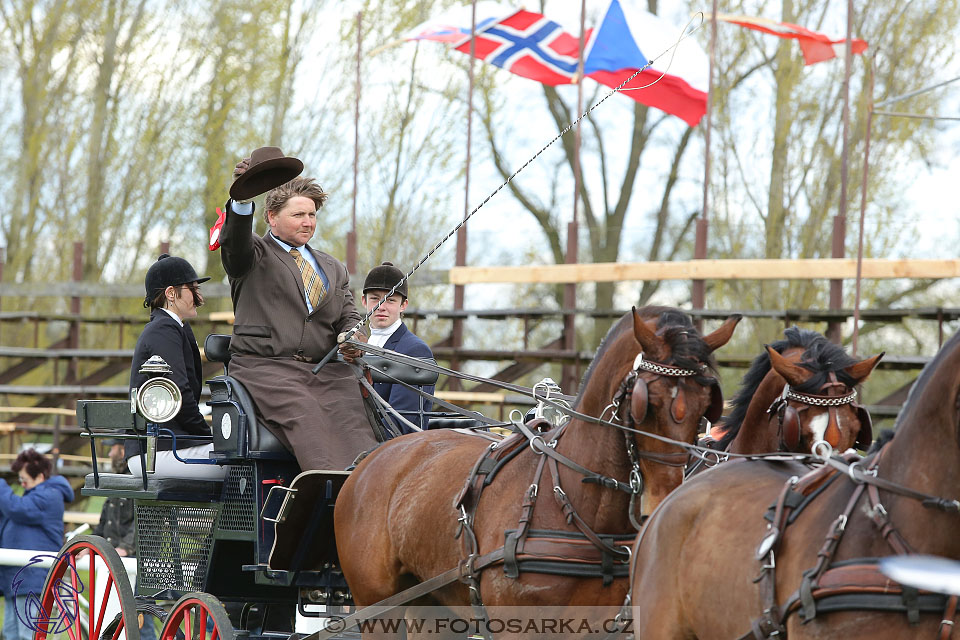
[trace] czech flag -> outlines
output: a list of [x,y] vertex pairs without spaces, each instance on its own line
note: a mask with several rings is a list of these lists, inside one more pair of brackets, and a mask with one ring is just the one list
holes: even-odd
[[681,29],[653,14],[639,9],[631,9],[629,16],[624,13],[619,0],[611,0],[600,26],[592,34],[585,51],[584,75],[610,87],[616,87],[650,62],[649,56],[660,56],[654,63],[639,74],[622,89],[623,94],[643,104],[659,109],[682,119],[691,126],[695,126],[706,112],[708,91],[709,58],[692,38],[685,38],[677,44]]

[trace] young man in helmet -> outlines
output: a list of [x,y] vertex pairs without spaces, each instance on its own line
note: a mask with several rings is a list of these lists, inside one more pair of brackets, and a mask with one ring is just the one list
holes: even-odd
[[[390,262],[385,262],[370,271],[366,277],[363,288],[363,304],[368,312],[376,308],[370,319],[370,332],[369,343],[413,357],[433,359],[432,352],[425,342],[408,330],[400,318],[408,304],[407,287],[403,272]],[[374,387],[378,394],[405,418],[422,429],[427,429],[429,420],[423,413],[431,409],[432,403],[399,384],[375,383]],[[434,385],[422,388],[426,393],[433,393]],[[404,434],[414,430],[401,423]],[[386,295],[403,280],[392,295]]]

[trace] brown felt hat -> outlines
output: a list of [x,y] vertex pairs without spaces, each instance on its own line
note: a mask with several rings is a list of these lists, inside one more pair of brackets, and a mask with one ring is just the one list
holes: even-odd
[[294,157],[286,157],[279,147],[260,147],[250,154],[249,168],[243,174],[236,178],[230,188],[230,197],[239,201],[248,200],[282,185],[297,177],[302,172],[304,167],[302,161]]

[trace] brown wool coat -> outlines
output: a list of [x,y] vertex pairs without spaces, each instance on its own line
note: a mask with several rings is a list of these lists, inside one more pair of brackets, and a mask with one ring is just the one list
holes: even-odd
[[221,259],[230,282],[235,318],[230,348],[231,355],[230,373],[246,387],[257,405],[258,417],[296,456],[302,469],[344,469],[360,453],[376,446],[376,441],[363,407],[358,384],[350,368],[342,363],[330,362],[315,377],[309,370],[335,346],[337,334],[356,325],[361,319],[349,288],[349,275],[344,265],[331,256],[308,247],[330,282],[329,290],[314,311],[308,315],[302,278],[294,260],[266,233],[261,238],[252,233],[253,215],[241,216],[228,211],[221,233]]

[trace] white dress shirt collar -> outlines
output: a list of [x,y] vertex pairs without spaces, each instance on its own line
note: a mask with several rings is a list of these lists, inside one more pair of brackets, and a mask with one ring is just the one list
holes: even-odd
[[369,343],[382,348],[396,330],[400,327],[402,320],[398,318],[397,321],[388,327],[384,328],[379,328],[371,327],[371,335],[368,341]]

